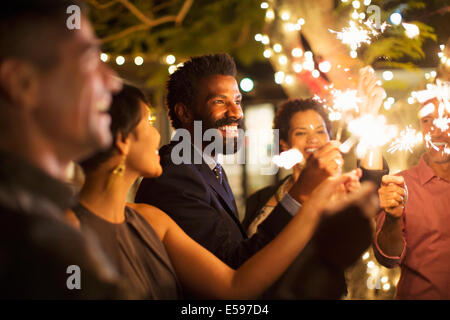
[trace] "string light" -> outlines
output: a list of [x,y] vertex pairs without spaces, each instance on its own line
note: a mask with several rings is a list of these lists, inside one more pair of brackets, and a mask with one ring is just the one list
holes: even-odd
[[287,85],[289,85],[293,84],[294,80],[294,77],[290,75],[287,75],[284,80]]
[[276,43],[273,47],[273,50],[278,53],[280,53],[282,51],[282,47],[281,45],[277,43],[277,45]]
[[143,64],[144,63],[144,59],[140,56],[136,56],[134,60],[134,63],[139,66]]
[[108,54],[104,53],[101,53],[100,57],[101,61],[106,62],[110,59],[109,58]]
[[269,4],[266,2],[262,2],[260,6],[262,9],[268,9],[269,8]]
[[171,75],[172,74],[177,70],[177,67],[174,65],[170,65],[172,66],[169,66],[168,71]]
[[290,19],[290,13],[287,11],[285,11],[281,13],[281,19],[285,21],[286,21]]
[[169,64],[170,65],[175,63],[176,59],[174,55],[170,54],[168,55],[167,55],[165,60],[167,64]]
[[272,55],[272,50],[270,49],[265,49],[263,53],[263,56],[266,58],[270,58]]
[[275,14],[273,10],[272,9],[268,9],[266,12],[266,19],[269,20],[269,21],[274,19],[275,18]]
[[281,65],[286,65],[288,61],[287,57],[285,55],[281,55],[278,60]]
[[384,71],[382,74],[383,79],[387,81],[388,81],[392,80],[394,76],[392,72],[390,71]]
[[274,74],[275,82],[275,83],[280,84],[282,84],[284,80],[285,76],[285,73],[283,71],[279,71]]
[[299,58],[300,57],[304,54],[303,53],[302,49],[298,48],[293,48],[295,49],[292,49],[291,53],[293,57]]
[[125,62],[125,58],[123,56],[120,56],[116,57],[116,64],[119,65],[123,65]]
[[318,78],[320,76],[320,72],[317,70],[313,70],[311,73],[314,78]]
[[293,65],[293,69],[296,73],[300,73],[303,69],[302,65],[300,63],[296,63]]

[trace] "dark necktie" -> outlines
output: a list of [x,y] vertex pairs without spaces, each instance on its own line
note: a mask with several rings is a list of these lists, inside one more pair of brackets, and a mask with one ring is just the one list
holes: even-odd
[[216,177],[220,184],[222,184],[222,168],[220,164],[217,164],[215,168],[214,167],[213,171]]

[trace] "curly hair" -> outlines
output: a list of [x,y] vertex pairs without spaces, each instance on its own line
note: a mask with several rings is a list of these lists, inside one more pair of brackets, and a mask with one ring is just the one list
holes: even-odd
[[311,110],[315,111],[321,116],[325,123],[327,132],[331,138],[331,123],[329,120],[328,115],[325,108],[318,102],[311,98],[308,99],[295,99],[287,100],[281,103],[277,110],[274,120],[274,124],[273,128],[279,130],[279,138],[288,141],[290,125],[290,120],[297,112]]
[[171,122],[173,128],[177,129],[181,127],[182,123],[178,118],[175,111],[175,104],[182,103],[188,108],[193,109],[198,88],[198,84],[200,80],[208,76],[215,75],[219,75],[236,76],[236,66],[232,57],[226,53],[218,53],[220,54],[197,56],[199,57],[192,57],[179,68],[174,73],[170,75],[166,85],[167,91],[166,104]]

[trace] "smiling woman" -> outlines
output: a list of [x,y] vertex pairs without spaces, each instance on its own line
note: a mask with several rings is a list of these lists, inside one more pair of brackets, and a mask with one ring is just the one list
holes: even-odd
[[[331,125],[324,107],[316,101],[312,99],[294,99],[286,101],[279,106],[274,121],[274,129],[279,130],[280,144],[280,151],[286,151],[294,147],[301,152],[307,160],[311,155],[330,141],[331,131]],[[248,236],[252,236],[257,230],[258,225],[264,221],[298,178],[302,170],[302,164],[297,164],[293,169],[293,174],[285,178],[278,187],[273,190],[265,188],[255,193],[249,200],[243,224],[247,231]],[[255,203],[255,199],[269,191],[269,198],[264,197],[264,201],[259,203]],[[341,160],[337,155],[336,159]]]

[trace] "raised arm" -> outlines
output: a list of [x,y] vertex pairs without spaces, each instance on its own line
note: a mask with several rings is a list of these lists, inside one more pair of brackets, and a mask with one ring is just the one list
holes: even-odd
[[[150,222],[160,236],[168,252],[177,274],[183,285],[197,295],[202,297],[226,299],[238,299],[253,298],[259,295],[273,283],[286,269],[294,259],[302,250],[313,235],[324,209],[328,207],[330,198],[338,186],[356,178],[350,174],[338,177],[330,178],[319,186],[304,204],[301,210],[279,234],[275,239],[252,257],[237,270],[233,270],[212,254],[190,238],[164,213],[154,208],[143,210],[143,207],[137,208]],[[371,191],[366,189],[358,194],[357,199],[367,198]],[[356,198],[345,200],[350,203],[355,203]]]

